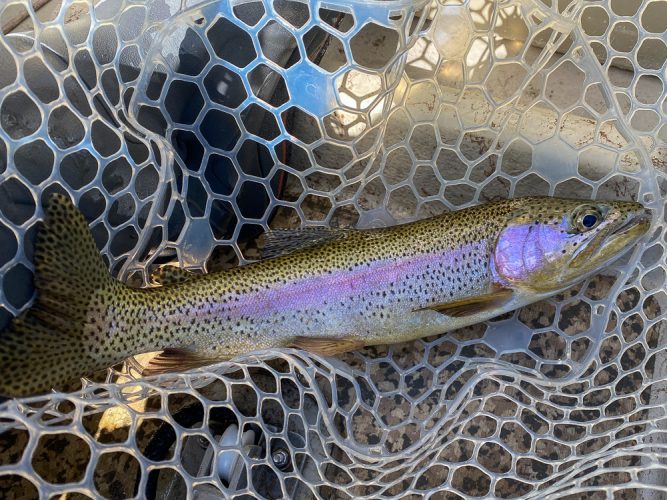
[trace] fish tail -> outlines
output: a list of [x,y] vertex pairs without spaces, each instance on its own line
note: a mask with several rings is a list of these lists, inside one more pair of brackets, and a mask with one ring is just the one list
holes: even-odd
[[38,232],[34,253],[36,299],[32,307],[14,320],[7,331],[0,333],[0,394],[7,396],[23,396],[46,392],[53,387],[75,380],[100,368],[93,350],[85,345],[86,332],[90,335],[91,307],[102,311],[104,298],[112,296],[117,286],[125,286],[111,278],[91,235],[85,218],[66,196],[55,193],[49,200],[45,209],[45,222]]

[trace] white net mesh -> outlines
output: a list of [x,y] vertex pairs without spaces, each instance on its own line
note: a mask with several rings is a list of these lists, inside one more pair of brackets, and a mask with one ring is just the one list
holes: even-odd
[[571,0],[444,1],[440,3],[273,0],[199,2],[106,0],[98,3],[65,0],[34,10],[29,1],[4,1],[0,11],[0,328],[31,302],[32,241],[45,193],[67,191],[89,220],[98,245],[115,276],[133,283],[146,285],[151,269],[167,261],[207,271],[256,258],[255,236],[269,228],[307,224],[374,226],[406,221],[502,197],[548,195],[639,200],[654,210],[656,223],[648,241],[597,276],[560,295],[480,325],[441,336],[324,359],[294,350],[259,353],[190,373],[134,380],[132,365],[107,374],[111,384],[87,382],[80,392],[9,401],[0,407],[0,495],[7,497],[190,497],[341,498],[365,496],[457,496],[629,498],[667,494],[666,335],[665,197],[667,190],[667,93],[665,89],[667,1]]

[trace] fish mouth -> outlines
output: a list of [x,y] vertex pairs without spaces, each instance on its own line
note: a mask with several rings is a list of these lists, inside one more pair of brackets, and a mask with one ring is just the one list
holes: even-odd
[[580,249],[573,258],[570,264],[571,267],[578,268],[594,261],[600,262],[605,261],[611,258],[615,255],[620,255],[619,250],[637,241],[647,232],[650,227],[652,218],[649,211],[645,210],[631,215],[619,226],[612,231],[604,232],[598,235],[587,245]]
[[609,242],[625,237],[633,237],[642,235],[646,233],[650,227],[652,218],[650,213],[647,209],[643,212],[639,212],[630,217],[620,226],[614,231],[611,234],[607,240]]

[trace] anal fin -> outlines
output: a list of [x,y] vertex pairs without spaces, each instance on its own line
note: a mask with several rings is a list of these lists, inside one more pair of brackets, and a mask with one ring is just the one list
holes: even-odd
[[305,350],[312,353],[324,356],[329,356],[359,349],[366,345],[361,339],[352,337],[336,338],[328,338],[306,337],[300,336],[295,338],[292,344],[293,347]]
[[147,376],[175,372],[179,372],[201,367],[217,362],[219,360],[202,356],[198,353],[187,349],[167,348],[152,359],[150,361],[142,371],[142,376]]
[[453,317],[463,317],[489,311],[493,309],[498,308],[506,304],[513,297],[513,290],[506,288],[499,288],[499,289],[489,293],[446,303],[430,305],[419,310],[429,309]]

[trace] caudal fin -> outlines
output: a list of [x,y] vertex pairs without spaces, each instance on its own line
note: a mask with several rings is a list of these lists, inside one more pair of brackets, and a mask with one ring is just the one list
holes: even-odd
[[8,396],[22,396],[46,392],[53,387],[79,378],[99,368],[90,344],[85,343],[85,327],[89,323],[92,309],[101,306],[99,297],[110,296],[119,284],[111,278],[94,242],[85,218],[66,196],[57,194],[51,197],[46,208],[45,222],[38,232],[34,254],[36,299],[32,308],[14,320],[7,331],[0,333],[0,394]]

